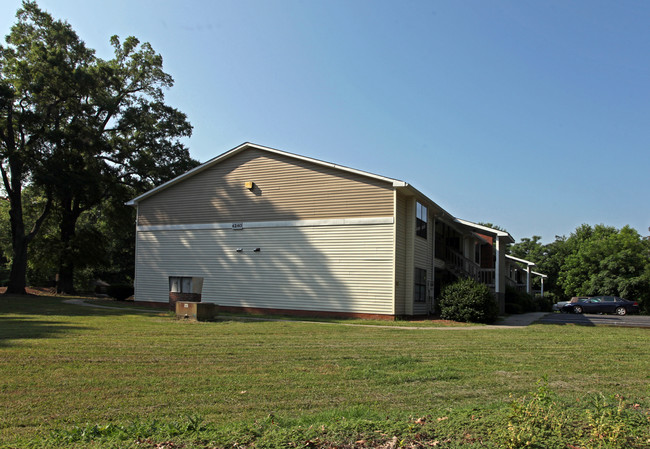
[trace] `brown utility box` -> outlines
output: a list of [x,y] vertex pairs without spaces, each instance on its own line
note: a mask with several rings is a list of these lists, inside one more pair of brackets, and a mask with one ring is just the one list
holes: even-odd
[[179,319],[185,319],[195,321],[210,321],[215,320],[218,315],[218,305],[213,303],[181,301],[178,301],[176,304],[176,317]]

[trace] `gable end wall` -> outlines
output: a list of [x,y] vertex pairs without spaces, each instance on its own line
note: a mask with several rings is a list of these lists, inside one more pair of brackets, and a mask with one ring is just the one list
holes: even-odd
[[[142,226],[209,223],[229,223],[254,221],[304,220],[357,217],[393,217],[393,188],[390,183],[284,156],[255,149],[247,149],[207,169],[140,202],[138,224]],[[245,182],[254,182],[253,189],[246,189]]]

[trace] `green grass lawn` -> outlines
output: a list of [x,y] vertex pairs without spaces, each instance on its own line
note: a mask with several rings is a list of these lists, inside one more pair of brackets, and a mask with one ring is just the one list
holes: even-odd
[[[558,440],[557,448],[580,442],[576,447],[650,447],[650,331],[643,329],[542,325],[508,329],[403,329],[287,321],[257,321],[227,320],[211,323],[177,322],[169,313],[103,309],[62,304],[62,298],[0,296],[0,447],[236,447],[285,447],[290,444],[305,447],[365,447],[383,444],[408,447],[432,446],[445,447],[524,447],[525,441],[544,441],[535,432],[570,433],[561,427],[573,427],[574,442]],[[553,426],[538,431],[544,425],[543,414]],[[529,447],[553,447],[548,436],[544,445]]]

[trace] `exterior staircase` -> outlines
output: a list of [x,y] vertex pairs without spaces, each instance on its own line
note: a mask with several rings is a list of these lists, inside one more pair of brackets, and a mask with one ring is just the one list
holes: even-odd
[[495,282],[495,270],[481,268],[479,264],[450,248],[447,248],[445,261],[446,269],[458,278],[470,278],[475,280],[492,288],[494,288]]

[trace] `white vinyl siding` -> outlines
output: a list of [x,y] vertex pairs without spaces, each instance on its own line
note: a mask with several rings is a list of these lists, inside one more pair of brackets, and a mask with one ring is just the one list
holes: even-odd
[[407,280],[406,272],[407,268],[407,198],[403,195],[396,193],[396,201],[395,248],[396,253],[395,264],[395,305],[397,315],[406,315],[406,300],[411,298],[411,293],[410,284]]
[[[397,315],[424,315],[429,312],[430,302],[427,290],[427,299],[424,303],[415,301],[415,269],[419,268],[427,271],[426,276],[427,280],[433,279],[432,265],[434,241],[432,233],[432,226],[427,226],[427,238],[416,237],[416,227],[417,199],[412,196],[397,194],[396,203],[396,288],[395,298]],[[431,222],[429,213],[427,222]]]
[[[433,274],[431,268],[433,264],[433,249],[431,231],[431,226],[429,226],[427,230],[427,239],[419,238],[415,239],[414,246],[414,264],[415,266],[427,271],[426,279],[428,280],[432,279]],[[426,302],[414,302],[413,311],[413,315],[423,315],[428,313],[429,303],[428,293]]]
[[168,297],[168,276],[200,276],[204,278],[202,300],[225,306],[355,313],[394,314],[393,289],[394,223],[303,227],[259,227],[240,230],[221,229],[163,230],[137,231],[138,252],[136,259],[136,301],[166,301]]

